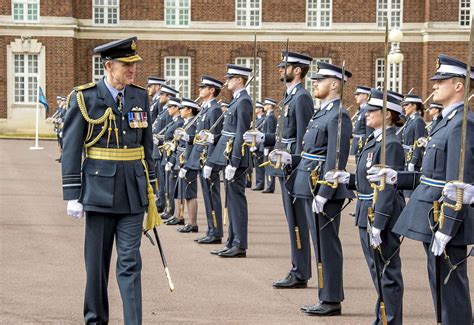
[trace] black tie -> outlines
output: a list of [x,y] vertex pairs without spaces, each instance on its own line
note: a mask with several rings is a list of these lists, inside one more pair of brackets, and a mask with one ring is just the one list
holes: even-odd
[[119,111],[122,112],[122,96],[123,96],[122,92],[119,92],[117,95],[116,100],[116,104]]

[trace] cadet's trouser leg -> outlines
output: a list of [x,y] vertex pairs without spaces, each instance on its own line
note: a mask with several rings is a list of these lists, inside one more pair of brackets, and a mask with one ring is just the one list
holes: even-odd
[[263,163],[264,155],[263,157],[263,152],[259,151],[256,151],[255,154],[254,160],[256,179],[256,183],[255,187],[258,188],[264,188],[265,184],[265,168],[263,167],[259,167],[260,164]]
[[[321,252],[321,261],[323,265],[323,274],[324,284],[323,288],[318,290],[318,297],[321,302],[341,302],[344,300],[343,285],[343,261],[342,246],[339,237],[340,215],[336,217],[335,216],[339,214],[343,204],[344,200],[329,200],[324,207],[324,211],[328,216],[318,215],[319,219]],[[314,214],[311,207],[312,203],[312,199],[304,199],[304,209],[307,219],[313,240],[313,245],[315,253],[317,248],[316,233]],[[329,220],[334,217],[334,221]]]
[[[401,261],[399,252],[395,253],[400,245],[399,235],[395,234],[389,230],[384,230],[381,235],[382,241],[381,247],[383,256],[386,261],[391,257],[390,261],[381,279],[382,289],[386,311],[387,320],[388,324],[402,324],[403,308],[403,280],[401,270]],[[366,228],[359,228],[359,235],[362,248],[374,286],[377,291],[377,281],[374,261],[373,258],[373,249],[369,246],[369,242]],[[376,301],[375,311],[376,319],[375,324],[382,324],[381,316],[379,306],[379,300]],[[376,254],[380,267],[383,268],[384,263],[380,257],[379,253]]]
[[[279,177],[280,184],[285,215],[287,220],[289,230],[291,254],[292,267],[290,272],[294,274],[299,280],[307,280],[311,278],[311,253],[309,237],[309,230],[305,214],[303,209],[295,209],[293,203],[293,199],[288,192],[285,186],[283,179]],[[301,244],[301,249],[297,248],[295,229],[295,226],[298,226]]]
[[[442,321],[443,325],[467,325],[472,324],[473,319],[469,288],[469,280],[467,274],[467,261],[460,264],[451,274],[449,280],[446,285],[442,285],[449,271],[448,266],[442,255],[440,266],[441,282],[442,284],[441,289]],[[428,259],[427,263],[429,279],[435,311],[436,311],[436,293],[435,258],[428,243],[424,243],[425,251]],[[464,259],[467,254],[467,246],[455,246],[447,244],[446,248],[446,252],[450,258],[452,263],[454,264]]]
[[275,187],[275,177],[273,176],[267,175],[267,174],[265,175],[267,179],[266,178],[266,182],[267,184],[266,189],[273,191],[274,191]]
[[173,215],[175,211],[176,207],[174,198],[176,197],[176,193],[178,185],[178,172],[177,172],[173,170],[173,171],[168,172],[168,178],[169,184],[168,191],[169,189],[170,207],[170,215]]
[[158,184],[157,198],[156,203],[157,207],[160,211],[164,209],[166,204],[165,197],[165,183],[164,170],[164,166],[161,165],[161,161],[160,160],[156,160],[154,161],[155,167],[155,173],[157,178]]
[[[235,246],[239,247],[242,249],[247,249],[247,241],[248,215],[247,202],[245,194],[246,176],[246,168],[238,168],[232,181],[227,183],[228,189],[228,210],[229,222],[232,226],[232,242],[229,241],[228,247]],[[231,231],[230,226],[228,231]]]
[[124,324],[129,325],[138,325],[142,323],[142,306],[141,283],[141,273],[142,265],[140,253],[140,246],[144,213],[138,214],[126,215],[118,218],[116,229],[116,238],[117,258],[116,275],[122,299],[124,316]]
[[[208,227],[207,235],[212,236],[219,237],[223,237],[222,211],[222,207],[220,193],[220,180],[219,171],[212,171],[210,182],[201,176],[200,177],[202,191],[206,212],[207,221]],[[216,218],[217,228],[214,224],[214,221],[211,212],[211,198],[212,200],[212,206],[213,206]],[[211,186],[212,194],[210,196],[209,182]]]

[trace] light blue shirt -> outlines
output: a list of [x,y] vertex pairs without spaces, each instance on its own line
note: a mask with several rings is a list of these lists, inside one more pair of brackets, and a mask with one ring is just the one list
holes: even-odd
[[297,85],[301,83],[302,82],[297,82],[299,83],[296,83],[287,88],[287,95],[290,95],[293,90]]
[[104,82],[112,97],[114,101],[115,103],[116,101],[117,96],[121,91],[122,95],[122,107],[126,106],[125,105],[125,87],[123,90],[119,90],[108,84],[106,77],[104,77]]
[[456,102],[444,108],[441,113],[443,118],[446,118],[455,108],[463,103],[461,100],[460,102]]

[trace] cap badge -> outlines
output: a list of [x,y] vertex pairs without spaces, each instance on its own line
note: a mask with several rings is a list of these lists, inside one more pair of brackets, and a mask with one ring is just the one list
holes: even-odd
[[441,59],[437,58],[436,67],[437,70],[440,68],[441,64],[440,60]]
[[137,47],[137,46],[134,40],[133,40],[130,47],[131,47],[132,50],[135,51]]

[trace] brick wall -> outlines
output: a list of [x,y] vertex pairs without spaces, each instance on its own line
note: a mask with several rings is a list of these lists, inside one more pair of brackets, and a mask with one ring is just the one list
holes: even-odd
[[306,0],[281,1],[277,0],[263,0],[262,5],[262,22],[306,22]]
[[428,7],[429,13],[429,21],[459,21],[459,1],[434,0],[424,0],[428,2],[429,9]]
[[376,23],[376,0],[357,0],[353,1],[341,0],[333,0],[333,22],[336,23]]
[[55,0],[49,0],[45,1],[40,1],[40,16],[52,16],[65,17],[69,17],[73,16],[74,10],[74,5],[73,1]]
[[12,9],[11,4],[11,0],[0,0],[0,15],[11,15],[11,11]]
[[212,0],[191,0],[191,21],[235,21],[235,0],[222,0],[218,1]]

